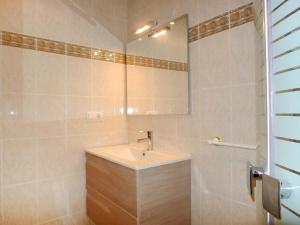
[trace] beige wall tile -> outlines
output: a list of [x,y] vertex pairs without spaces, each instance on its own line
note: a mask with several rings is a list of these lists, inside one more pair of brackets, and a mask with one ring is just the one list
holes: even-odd
[[26,33],[30,35],[34,35],[36,33],[36,29],[35,25],[37,20],[36,19],[36,9],[37,5],[36,4],[37,0],[1,0],[0,17],[0,26],[2,30],[5,30],[13,32]]
[[70,119],[86,119],[86,113],[90,111],[91,111],[91,98],[89,97],[78,97],[68,96],[67,99],[67,118]]
[[37,120],[38,122],[51,121],[63,121],[66,117],[66,101],[64,96],[46,95],[39,95],[37,98]]
[[20,140],[16,139],[18,140],[4,141],[3,160],[3,185],[9,185],[27,182],[33,181],[36,179],[37,173],[36,175],[37,169],[37,144],[35,139]]
[[203,0],[199,0],[199,21],[204,21],[226,12],[229,11],[230,7],[231,0],[213,0],[209,1]]
[[92,64],[92,94],[93,96],[110,97],[115,97],[124,95],[125,93],[124,85],[125,81],[125,72],[124,65],[118,65],[114,63],[97,61],[93,61]]
[[96,133],[93,137],[93,135],[87,136],[80,136],[68,137],[67,142],[67,159],[68,173],[71,174],[85,174],[85,149],[103,145],[102,141]]
[[127,21],[127,12],[123,13],[125,12],[123,10],[127,8],[127,1],[107,0],[92,0],[92,14],[96,21],[102,25],[110,32],[121,41],[125,42],[127,38],[126,19]]
[[19,138],[34,137],[36,134],[36,96],[32,95],[7,94],[6,94],[3,97],[3,134],[4,138]]
[[65,131],[66,108],[66,99],[64,96],[46,95],[38,95],[37,98],[37,105],[36,109],[37,119],[37,124],[36,124],[38,132],[37,136],[42,138],[47,137],[52,137],[63,136]]
[[55,218],[57,218],[62,217],[67,215],[67,204],[68,200],[67,195],[67,191],[66,182],[61,179],[52,179],[50,180],[42,181],[38,183],[38,194],[37,192],[38,200],[38,220],[40,224],[42,224]]
[[255,90],[255,85],[245,85],[243,86],[233,87],[232,90],[232,140],[237,143],[243,143],[252,145],[256,145],[256,114],[255,95],[256,97]]
[[193,139],[199,140],[201,137],[201,126],[202,118],[193,114],[194,115],[188,116],[179,116],[177,122],[177,128],[178,134],[177,134],[180,138]]
[[250,3],[254,1],[248,0],[230,0],[230,8],[233,9],[237,8],[243,5],[249,4]]
[[67,57],[67,95],[86,96],[91,96],[91,61],[92,60],[73,57]]
[[66,144],[66,139],[64,138],[48,138],[46,139],[39,139],[38,142],[38,175],[39,179],[44,179],[67,175],[66,174],[67,172],[67,166],[66,161],[67,163]]
[[95,97],[93,98],[92,99],[92,110],[95,111],[102,112],[104,116],[111,116],[115,114],[115,103],[116,99],[112,97]]
[[79,175],[75,175],[68,177],[67,184],[68,189],[69,205],[69,212],[72,214],[77,213],[84,212],[86,211],[86,207],[85,203],[86,199],[85,198],[86,194],[85,183],[85,176]]
[[200,201],[201,201],[200,205],[201,225],[216,225],[214,224],[223,225],[230,225],[231,223],[230,206],[230,200],[217,196],[213,193],[208,193],[202,192]]
[[219,89],[213,89],[203,90],[201,94],[200,101],[198,107],[200,107],[201,121],[200,126],[201,132],[202,137],[200,138],[205,141],[214,137],[217,136],[221,137],[223,140],[230,141],[231,139],[231,96],[231,88],[221,88]]
[[3,188],[3,225],[17,225],[21,224],[28,225],[37,224],[37,194],[36,196],[37,191],[37,187],[36,183],[32,183],[26,184],[19,185]]
[[202,191],[209,192],[214,195],[217,195],[229,198],[231,197],[231,155],[230,149],[226,148],[221,149],[217,147],[213,146],[209,146],[208,144],[203,144],[200,149],[196,158],[197,162],[199,166],[199,172],[200,170],[199,178],[197,178],[201,180],[199,189],[200,188]]
[[253,207],[248,207],[248,206],[233,202],[231,202],[231,207],[232,215],[231,213],[232,221],[231,225],[242,225],[240,224],[247,225],[255,225],[257,224],[256,219],[256,209]]
[[58,40],[62,41],[66,41],[69,39],[69,35],[72,35],[69,29],[70,26],[68,18],[72,16],[71,10],[70,12],[67,7],[58,0],[48,1],[41,0],[37,0],[36,7],[36,17],[38,19],[35,23],[37,31],[39,35],[44,38]]
[[3,92],[8,93],[16,92],[21,93],[34,93],[36,89],[35,83],[36,73],[37,52],[33,51],[30,51],[22,49],[18,49],[5,46],[2,46],[1,50],[1,54],[6,57],[2,57],[0,70],[1,78],[2,78]]
[[85,119],[69,119],[66,121],[67,125],[67,131],[68,135],[72,136],[77,135],[87,135],[92,133],[93,131],[93,125],[95,124],[87,122]]
[[[229,43],[229,31],[225,31],[220,33],[219,33],[200,40],[198,45],[197,45],[199,53],[198,57],[198,63],[201,62],[199,66],[199,70],[197,76],[199,76],[199,84],[201,88],[206,88],[223,87],[231,85],[231,77],[229,64],[230,60]],[[216,47],[216,43],[218,43],[218,47]]]
[[154,123],[154,128],[156,132],[154,135],[169,137],[176,137],[177,133],[177,120],[176,116],[170,116],[166,117],[162,116],[158,116],[160,117],[155,118]]
[[246,167],[247,161],[249,161],[255,164],[256,155],[256,151],[248,150],[244,151],[240,149],[232,149],[231,164],[232,162],[231,169],[232,179],[231,181],[232,199],[248,206],[253,207],[255,203],[252,201],[247,188],[246,183]]
[[[66,18],[67,25],[68,26],[64,28],[67,29],[67,34],[69,42],[74,43],[79,45],[90,46],[91,46],[92,42],[91,41],[93,33],[94,27],[96,26],[96,22],[95,20],[91,15],[91,0],[85,0],[87,1],[79,0],[75,1],[65,0],[59,0],[59,2],[63,3],[66,7],[66,14],[71,16]],[[97,35],[101,35],[100,33]],[[77,28],[80,27],[80,29]]]
[[236,27],[230,30],[230,39],[229,43],[230,49],[230,72],[232,75],[232,84],[235,85],[247,84],[251,84],[255,83],[255,58],[254,53],[255,55],[254,31],[254,23],[248,23],[241,26]]
[[36,71],[36,88],[37,93],[46,94],[61,95],[66,94],[66,56],[62,55],[58,55],[51,53],[42,52],[38,52],[37,56]]

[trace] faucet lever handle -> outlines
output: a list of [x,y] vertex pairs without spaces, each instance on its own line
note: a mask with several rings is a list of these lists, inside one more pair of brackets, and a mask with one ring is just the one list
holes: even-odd
[[148,131],[140,130],[139,129],[138,133],[147,133],[147,137],[150,138],[152,137],[153,131],[147,130]]

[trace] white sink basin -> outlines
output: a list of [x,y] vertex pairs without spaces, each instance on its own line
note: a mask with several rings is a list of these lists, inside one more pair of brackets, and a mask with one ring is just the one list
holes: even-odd
[[149,168],[167,164],[178,162],[191,159],[191,155],[186,153],[174,152],[161,151],[157,150],[149,151],[145,151],[139,148],[138,145],[118,145],[114,146],[110,146],[90,149],[86,150],[86,152],[91,154],[105,159],[116,163],[132,169],[137,170]]

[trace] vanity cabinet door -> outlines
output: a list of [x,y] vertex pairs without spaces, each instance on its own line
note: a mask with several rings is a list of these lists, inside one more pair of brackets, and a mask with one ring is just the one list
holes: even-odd
[[106,198],[98,192],[90,188],[88,188],[87,193],[88,191],[87,198],[87,215],[98,225],[137,225],[137,221],[135,217],[134,217],[114,203],[108,199]]
[[139,205],[140,209],[139,218],[140,225],[191,225],[191,183],[190,160],[181,162],[160,166],[139,171],[138,177],[139,195]]
[[135,217],[137,217],[137,203],[136,172],[130,169],[108,161],[99,157],[94,156],[90,154],[86,154],[86,185],[104,196],[109,199],[116,204]]

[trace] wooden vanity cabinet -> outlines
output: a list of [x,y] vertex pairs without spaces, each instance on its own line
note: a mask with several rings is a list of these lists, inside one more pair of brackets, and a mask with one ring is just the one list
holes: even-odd
[[191,225],[191,199],[190,160],[139,170],[134,170],[93,155],[86,152],[86,177],[87,195],[86,199],[87,207],[87,216],[97,225]]

